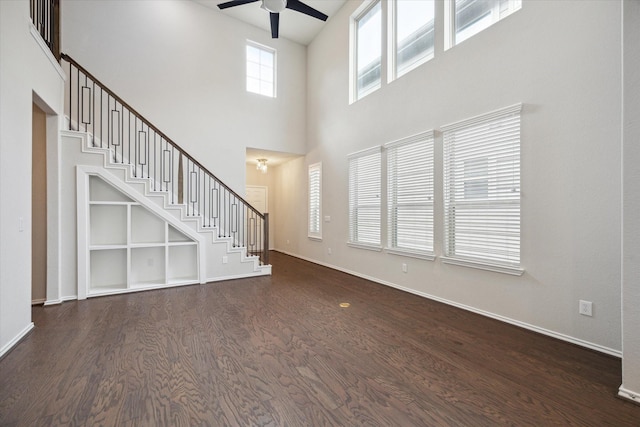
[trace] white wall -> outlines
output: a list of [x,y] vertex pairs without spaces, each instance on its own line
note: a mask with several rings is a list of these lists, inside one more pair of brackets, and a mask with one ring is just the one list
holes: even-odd
[[[300,154],[305,154],[306,118],[306,47],[284,39],[272,40],[269,33],[191,1],[169,0],[165,1],[63,0],[62,5],[63,26],[62,43],[63,51],[71,56],[177,143],[184,148],[239,194],[244,194],[245,180],[245,150],[247,146]],[[248,93],[245,89],[245,47],[247,39],[276,48],[278,61],[277,99]]]
[[623,4],[624,12],[623,30],[624,60],[623,147],[623,276],[622,285],[623,299],[622,316],[623,338],[623,383],[620,389],[620,395],[640,401],[640,335],[637,330],[640,323],[640,238],[640,156],[640,75],[640,2],[625,0]]
[[[0,201],[0,356],[10,349],[32,327],[31,320],[31,199],[32,105],[34,101],[49,114],[62,114],[62,103],[63,79],[50,60],[53,56],[44,52],[32,34],[29,16],[29,1],[0,1]],[[47,133],[51,131],[48,118]],[[22,217],[22,231],[19,230]]]
[[[443,2],[436,2],[436,58],[358,102],[348,105],[349,17],[361,2],[349,0],[308,48],[308,155],[305,161],[294,161],[280,167],[280,182],[290,190],[279,192],[277,249],[381,281],[420,294],[442,300],[614,354],[621,354],[620,294],[621,222],[621,127],[621,11],[619,2],[603,1],[526,2],[520,11],[447,52],[443,51]],[[347,174],[347,154],[510,105],[520,102],[524,104],[522,121],[522,264],[527,272],[519,277],[374,252],[348,247]],[[310,241],[306,236],[306,167],[320,160],[323,165],[323,215],[331,215],[331,223],[323,223],[323,242]],[[442,169],[440,160],[436,165],[436,252],[442,254]],[[578,315],[578,299],[593,301],[594,317]],[[436,159],[442,158],[441,136],[436,138]],[[401,273],[401,263],[408,263],[408,274]]]

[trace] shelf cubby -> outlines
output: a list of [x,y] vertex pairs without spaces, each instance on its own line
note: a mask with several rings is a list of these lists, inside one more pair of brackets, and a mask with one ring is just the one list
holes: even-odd
[[90,246],[103,245],[127,245],[127,205],[111,205],[103,204],[93,205],[90,206]]
[[177,283],[193,281],[197,280],[198,276],[197,263],[197,246],[195,243],[188,245],[168,245],[168,257],[167,278],[169,283]]
[[127,288],[127,249],[122,248],[120,249],[114,249],[94,250],[90,251],[90,281],[92,289],[101,291],[112,290],[123,290]]
[[142,243],[165,243],[165,222],[157,216],[138,204],[131,207],[131,243],[135,244]]

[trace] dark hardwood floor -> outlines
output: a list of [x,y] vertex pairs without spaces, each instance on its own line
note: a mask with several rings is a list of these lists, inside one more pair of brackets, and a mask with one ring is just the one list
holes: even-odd
[[[640,407],[615,397],[622,378],[620,360],[278,253],[272,253],[273,276],[99,298],[32,310],[36,329],[0,362],[0,426],[98,425],[141,426],[513,426],[640,426]],[[351,303],[349,308],[340,308],[341,302]]]

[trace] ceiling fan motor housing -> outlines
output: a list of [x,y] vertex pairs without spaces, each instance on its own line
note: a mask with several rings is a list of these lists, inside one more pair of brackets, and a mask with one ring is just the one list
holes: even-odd
[[286,8],[287,2],[287,0],[263,0],[262,3],[262,8],[270,12],[274,13],[278,13],[282,11]]

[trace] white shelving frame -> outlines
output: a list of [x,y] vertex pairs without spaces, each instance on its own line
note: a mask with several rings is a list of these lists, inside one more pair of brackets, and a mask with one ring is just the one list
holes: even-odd
[[200,283],[204,275],[201,249],[202,237],[151,202],[143,203],[143,199],[121,182],[105,173],[103,169],[89,166],[77,166],[78,263],[78,300],[89,297]]

